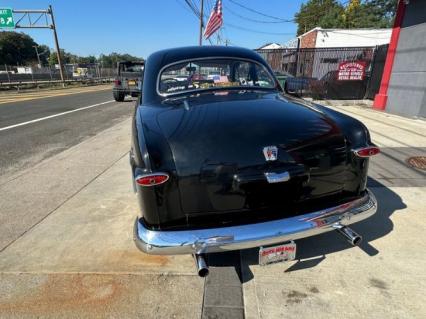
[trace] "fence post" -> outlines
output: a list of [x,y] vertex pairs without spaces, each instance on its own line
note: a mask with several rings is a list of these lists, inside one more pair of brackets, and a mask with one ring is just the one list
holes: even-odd
[[370,75],[367,83],[366,86],[363,98],[366,99],[367,95],[368,92],[370,87],[372,76],[374,72],[375,65],[377,54],[377,52],[379,47],[377,44],[373,50],[373,56],[370,63]]
[[11,82],[9,73],[7,67],[7,66],[5,63],[5,68],[7,76],[9,83]]
[[51,71],[51,66],[49,66],[49,72],[51,83],[53,81],[52,72],[51,73],[52,69]]

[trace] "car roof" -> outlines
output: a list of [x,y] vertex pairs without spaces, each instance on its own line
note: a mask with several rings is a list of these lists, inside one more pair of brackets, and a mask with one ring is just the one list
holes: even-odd
[[152,54],[147,58],[147,64],[156,60],[161,60],[162,66],[175,62],[188,59],[200,58],[207,57],[236,57],[250,59],[261,62],[264,60],[254,51],[249,49],[239,47],[221,46],[189,46],[187,47],[183,47],[167,49],[159,51]]

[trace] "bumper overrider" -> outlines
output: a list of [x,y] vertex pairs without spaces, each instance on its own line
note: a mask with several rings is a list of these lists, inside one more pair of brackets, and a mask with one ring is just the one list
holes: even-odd
[[353,201],[333,207],[306,214],[283,219],[259,223],[226,227],[202,229],[169,231],[160,231],[147,229],[138,217],[135,223],[134,230],[134,240],[137,247],[142,251],[149,254],[164,255],[187,254],[199,255],[208,253],[230,251],[270,245],[312,236],[333,230],[337,230],[343,234],[351,229],[346,230],[346,226],[363,220],[373,215],[377,209],[377,200],[368,189],[362,197]]

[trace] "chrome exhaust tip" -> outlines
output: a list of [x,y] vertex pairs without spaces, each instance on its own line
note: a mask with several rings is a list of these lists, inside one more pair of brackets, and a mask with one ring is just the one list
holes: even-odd
[[209,274],[209,270],[208,266],[204,257],[204,255],[200,254],[195,254],[194,257],[196,265],[198,275],[201,277],[205,277]]
[[348,242],[354,246],[359,246],[362,241],[362,236],[360,235],[350,228],[339,224],[335,226],[336,230],[344,237],[345,237]]

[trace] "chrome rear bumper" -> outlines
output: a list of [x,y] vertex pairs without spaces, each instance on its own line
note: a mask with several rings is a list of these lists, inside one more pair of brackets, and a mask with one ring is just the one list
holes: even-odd
[[198,254],[236,250],[269,245],[307,237],[330,231],[335,230],[337,225],[348,225],[366,219],[375,213],[377,209],[377,202],[372,192],[368,191],[362,198],[337,206],[319,211],[293,217],[277,220],[253,224],[217,228],[171,231],[156,231],[147,229],[137,218],[134,228],[134,240],[137,247],[144,252],[150,254],[163,255],[186,254]]

